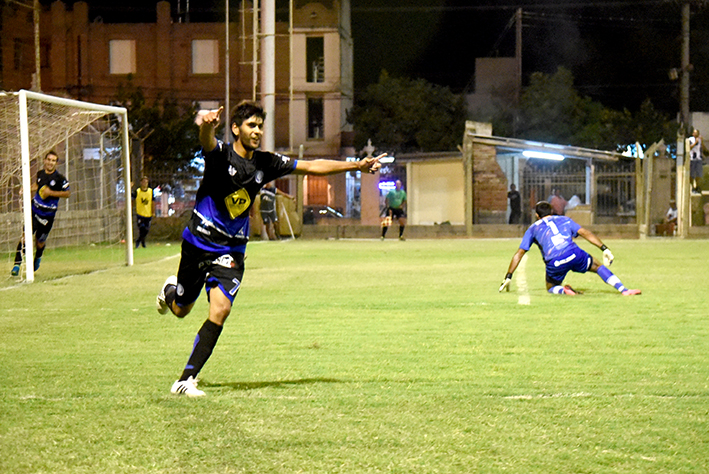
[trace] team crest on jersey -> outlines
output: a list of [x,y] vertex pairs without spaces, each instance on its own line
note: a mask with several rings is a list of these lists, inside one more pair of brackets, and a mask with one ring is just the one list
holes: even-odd
[[234,262],[234,260],[232,256],[227,254],[228,255],[223,255],[213,261],[213,264],[221,266],[227,268],[233,268],[236,266]]
[[229,165],[228,172],[230,176],[235,176],[237,174],[237,170],[231,165]]
[[225,202],[226,206],[231,218],[234,219],[243,213],[248,208],[251,203],[250,197],[247,191],[243,188],[226,197]]
[[49,184],[51,186],[49,187],[55,186],[56,182],[55,180],[51,180]]
[[264,174],[261,170],[257,171],[255,175],[255,179],[256,183],[261,184],[263,181]]

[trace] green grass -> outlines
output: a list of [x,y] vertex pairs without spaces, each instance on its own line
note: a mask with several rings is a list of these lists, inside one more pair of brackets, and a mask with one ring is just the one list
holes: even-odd
[[531,251],[525,269],[530,305],[519,305],[518,270],[509,293],[496,292],[519,240],[261,242],[250,244],[244,283],[216,350],[201,375],[205,399],[173,397],[168,390],[185,365],[196,332],[207,314],[204,294],[185,320],[156,314],[153,300],[165,278],[177,268],[177,247],[154,246],[136,254],[136,265],[0,290],[0,473],[358,473],[363,472],[436,473],[693,473],[709,472],[709,320],[704,286],[709,242],[671,240],[607,241],[617,258],[612,268],[627,286],[644,290],[641,297],[623,297],[593,274],[571,276],[567,282],[585,293],[577,297],[552,296],[545,293],[543,267],[537,250]]

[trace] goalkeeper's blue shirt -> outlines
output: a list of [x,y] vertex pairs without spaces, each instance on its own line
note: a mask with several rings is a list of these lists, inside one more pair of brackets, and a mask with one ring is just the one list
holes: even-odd
[[207,152],[203,150],[205,165],[203,179],[198,190],[193,213],[182,238],[204,251],[227,253],[245,251],[250,232],[249,219],[249,212],[256,196],[264,185],[295,170],[298,161],[280,154],[255,150],[251,159],[245,159],[235,152],[232,145],[218,141],[214,150]]
[[32,212],[36,215],[46,219],[53,218],[56,214],[58,207],[59,198],[55,197],[48,197],[45,199],[40,196],[39,191],[42,187],[46,186],[53,191],[67,191],[71,189],[66,178],[56,170],[49,174],[41,168],[37,173],[36,181],[37,191],[33,197],[32,202]]
[[532,243],[538,245],[541,251],[545,262],[564,257],[568,251],[577,248],[577,246],[572,239],[578,236],[578,231],[582,227],[567,216],[550,215],[538,220],[527,229],[520,245],[520,248],[526,251],[530,250]]

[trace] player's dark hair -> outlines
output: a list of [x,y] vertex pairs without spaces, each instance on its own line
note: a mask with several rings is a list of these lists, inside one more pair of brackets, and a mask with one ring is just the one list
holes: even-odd
[[52,155],[58,158],[59,158],[58,154],[53,150],[51,150],[47,152],[45,156],[45,160],[48,156]]
[[265,121],[266,113],[261,105],[256,102],[244,100],[237,104],[232,111],[230,124],[235,124],[240,127],[244,122],[253,116],[255,116]]
[[539,201],[535,206],[535,211],[537,215],[541,218],[552,214],[552,207],[550,203],[546,201]]

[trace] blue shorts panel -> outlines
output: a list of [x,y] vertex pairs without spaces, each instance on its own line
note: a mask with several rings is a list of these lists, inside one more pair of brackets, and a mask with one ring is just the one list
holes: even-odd
[[546,267],[546,278],[547,282],[558,285],[561,284],[569,271],[580,273],[586,273],[591,266],[593,260],[589,254],[580,248],[577,247],[570,250],[554,260],[547,262]]

